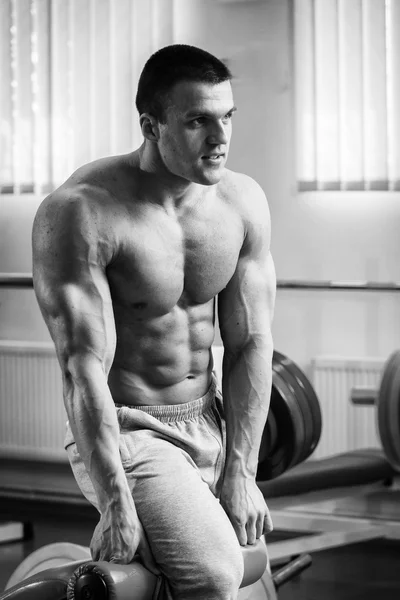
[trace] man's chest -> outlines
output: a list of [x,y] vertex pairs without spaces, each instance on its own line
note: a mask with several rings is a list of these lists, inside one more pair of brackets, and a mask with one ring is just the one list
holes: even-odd
[[243,227],[240,221],[231,214],[218,214],[211,216],[188,215],[185,219],[154,218],[132,224],[131,230],[126,228],[120,242],[120,250],[118,258],[108,270],[108,276],[113,294],[119,304],[162,314],[169,311],[182,301],[191,304],[204,304],[217,295],[227,284],[235,271],[243,240]]

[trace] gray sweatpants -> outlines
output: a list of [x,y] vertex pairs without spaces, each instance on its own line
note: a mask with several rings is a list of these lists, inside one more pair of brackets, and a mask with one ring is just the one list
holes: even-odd
[[[243,575],[242,553],[234,530],[218,499],[225,462],[225,429],[222,400],[214,382],[205,396],[185,404],[162,406],[131,407],[118,405],[116,409],[120,428],[120,456],[139,517],[145,530],[156,561],[166,580],[166,598],[177,600],[236,600]],[[88,500],[98,508],[95,492],[69,430],[66,439],[66,446],[72,469],[79,486]]]

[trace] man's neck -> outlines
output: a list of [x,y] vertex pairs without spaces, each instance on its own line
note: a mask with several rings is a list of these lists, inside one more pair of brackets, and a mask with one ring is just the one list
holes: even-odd
[[152,201],[161,205],[165,208],[179,210],[179,208],[183,208],[199,195],[199,191],[204,187],[196,183],[187,180],[171,173],[165,166],[160,156],[145,143],[144,142],[137,152],[134,160],[141,171],[157,176],[151,178],[151,187]]

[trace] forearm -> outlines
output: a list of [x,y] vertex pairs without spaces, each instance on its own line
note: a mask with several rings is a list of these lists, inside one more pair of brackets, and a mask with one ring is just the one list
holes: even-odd
[[259,450],[269,408],[272,380],[272,356],[273,348],[272,335],[268,335],[254,337],[238,354],[229,353],[229,349],[225,349],[223,368],[223,381],[222,385],[225,409],[227,433],[227,454],[225,472],[225,477],[230,479],[238,477],[251,478],[256,478]]
[[115,501],[130,504],[132,501],[119,452],[119,426],[115,408],[107,382],[107,378],[100,361],[94,360],[70,360],[65,373],[65,404],[70,424],[78,450],[85,465],[95,490],[101,510]]

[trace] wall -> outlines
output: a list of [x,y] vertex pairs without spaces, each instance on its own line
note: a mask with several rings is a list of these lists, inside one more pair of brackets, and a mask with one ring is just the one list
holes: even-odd
[[[400,238],[397,232],[400,219],[400,197],[393,194],[298,195],[296,191],[295,172],[293,108],[294,98],[292,67],[292,29],[291,2],[287,0],[266,0],[231,3],[197,0],[178,0],[175,5],[180,18],[176,20],[176,37],[178,42],[198,44],[220,57],[226,57],[237,78],[234,82],[235,102],[239,109],[234,121],[234,132],[228,166],[253,176],[265,190],[270,204],[273,228],[272,247],[278,279],[400,280]],[[400,346],[400,295],[376,293],[342,292],[314,292],[278,290],[273,330],[275,346],[308,370],[311,357],[318,355],[326,355],[386,357],[392,350]]]
[[[339,198],[326,194],[322,197],[297,195],[295,185],[293,107],[294,96],[291,69],[291,20],[289,0],[265,0],[229,3],[216,0],[174,0],[174,37],[176,42],[198,45],[227,60],[236,77],[234,83],[235,102],[240,109],[235,117],[233,142],[228,167],[252,175],[263,187],[269,199],[273,225],[272,249],[279,278],[400,280],[400,243],[397,231],[400,214],[399,197],[384,195],[345,195]],[[307,369],[311,358],[322,353],[352,356],[385,356],[400,344],[399,295],[354,293],[298,292],[280,290],[278,294],[273,331],[276,347],[290,356]],[[25,196],[19,199],[0,197],[0,271],[31,271],[30,231],[33,215],[40,200]],[[31,291],[0,291],[0,339],[48,340],[48,336]]]
[[[16,196],[0,195],[0,273],[32,273],[31,233],[33,220],[41,199],[30,195]],[[23,289],[0,289],[0,340],[51,341],[38,307],[33,290]]]

